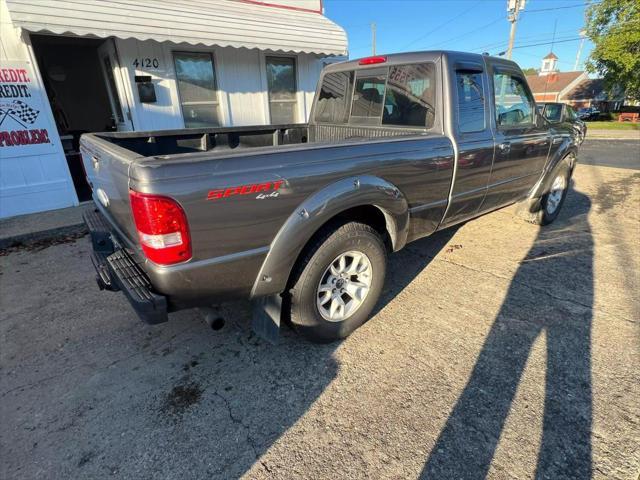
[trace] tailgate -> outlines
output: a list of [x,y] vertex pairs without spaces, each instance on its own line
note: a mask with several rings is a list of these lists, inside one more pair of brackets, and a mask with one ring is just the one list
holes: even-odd
[[94,201],[108,221],[122,238],[130,246],[138,244],[137,234],[131,212],[129,198],[129,168],[132,162],[141,157],[140,155],[118,146],[96,134],[83,134],[80,141],[83,164],[91,187]]

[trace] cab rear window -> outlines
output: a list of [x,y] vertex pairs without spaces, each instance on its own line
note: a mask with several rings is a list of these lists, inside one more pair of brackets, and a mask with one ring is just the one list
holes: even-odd
[[319,123],[366,125],[404,126],[428,129],[432,127],[435,119],[435,67],[432,62],[417,64],[397,65],[352,71],[331,73],[324,76],[316,106],[314,120]]
[[325,75],[319,95],[317,100],[315,118],[316,122],[339,123],[345,123],[348,121],[351,98],[353,87],[354,72],[338,72]]

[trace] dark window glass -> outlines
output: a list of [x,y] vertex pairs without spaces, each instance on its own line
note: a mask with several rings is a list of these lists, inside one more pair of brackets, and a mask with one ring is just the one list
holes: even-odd
[[546,104],[544,111],[544,117],[550,122],[555,123],[561,121],[562,113],[562,104]]
[[356,80],[351,111],[351,117],[379,118],[381,115],[384,95],[385,81],[385,75],[365,76],[367,72],[362,72]]
[[287,124],[296,122],[297,101],[296,92],[296,74],[295,59],[290,57],[266,57],[266,66],[271,122],[273,124]]
[[485,130],[485,107],[483,89],[483,74],[479,72],[470,72],[458,71],[456,74],[456,79],[458,99],[457,109],[458,113],[458,125],[461,133],[477,132]]
[[185,128],[194,128],[220,125],[218,109],[218,100],[213,57],[208,53],[184,52],[174,52],[174,59],[177,83],[184,120]]
[[411,65],[391,66],[389,71],[382,124],[431,128],[433,126],[435,111],[435,82],[434,77],[435,67],[433,63]]
[[114,75],[113,71],[113,67],[110,60],[108,56],[105,56],[103,60],[104,64],[105,71],[108,83],[109,92],[113,102],[113,107],[115,110],[116,121],[122,123],[124,120],[123,113],[119,98]]
[[575,111],[572,107],[567,105],[566,108],[566,115],[568,119],[572,121],[576,119],[577,117],[577,115]]
[[320,122],[325,122],[341,124],[346,123],[348,119],[351,93],[353,86],[354,72],[339,72],[325,75],[323,81],[318,99],[316,105],[315,121]]
[[507,74],[494,74],[494,91],[495,97],[497,125],[500,127],[507,127],[516,126],[533,123],[534,107],[534,102],[525,85],[523,79]]

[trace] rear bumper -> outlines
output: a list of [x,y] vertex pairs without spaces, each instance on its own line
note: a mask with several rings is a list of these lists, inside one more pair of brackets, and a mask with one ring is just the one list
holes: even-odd
[[146,323],[155,324],[166,322],[168,318],[167,298],[155,292],[152,287],[149,279],[134,257],[126,249],[121,247],[111,234],[108,224],[98,209],[86,211],[83,217],[91,236],[93,251],[91,257],[92,262],[96,271],[96,280],[101,290],[122,291],[140,318]]

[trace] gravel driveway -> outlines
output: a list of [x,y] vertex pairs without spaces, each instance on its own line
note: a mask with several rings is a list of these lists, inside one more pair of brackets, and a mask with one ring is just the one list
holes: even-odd
[[169,323],[153,327],[140,324],[121,294],[97,291],[86,237],[47,247],[4,252],[0,260],[0,414],[0,475],[3,479],[102,478],[308,478],[570,478],[636,479],[640,470],[640,171],[580,165],[563,211],[555,224],[542,229],[519,220],[509,208],[415,243],[391,258],[387,288],[374,318],[346,341],[326,346],[310,345],[286,329],[278,346],[268,345],[250,333],[250,305],[240,302],[218,307],[226,327],[212,332],[194,310],[173,314]]

